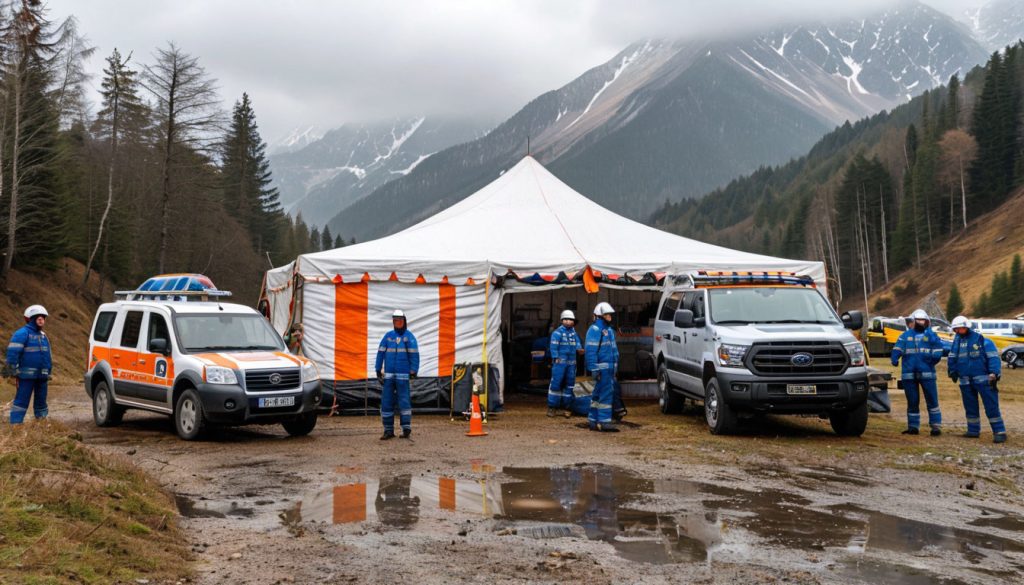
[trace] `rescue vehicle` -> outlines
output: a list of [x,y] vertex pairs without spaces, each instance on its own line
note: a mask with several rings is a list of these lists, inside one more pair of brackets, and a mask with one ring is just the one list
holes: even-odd
[[177,435],[186,440],[197,439],[209,425],[280,424],[290,436],[303,436],[314,430],[321,393],[319,375],[313,361],[289,354],[281,337],[254,308],[223,302],[232,293],[217,289],[209,278],[194,273],[151,277],[136,290],[115,292],[116,301],[99,306],[91,329],[87,369],[84,378],[85,389],[92,401],[95,424],[103,428],[120,424],[126,409],[138,409],[172,416]]

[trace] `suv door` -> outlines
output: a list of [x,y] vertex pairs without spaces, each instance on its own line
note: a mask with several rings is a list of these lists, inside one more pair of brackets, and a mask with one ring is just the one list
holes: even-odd
[[138,346],[144,318],[144,309],[127,309],[122,320],[117,343],[112,345],[111,352],[111,365],[114,382],[114,391],[117,396],[134,397],[139,397],[139,385],[136,371],[138,356]]
[[[706,335],[706,325],[700,326],[696,325],[692,328],[678,330],[683,338],[681,363],[682,369],[685,373],[685,388],[692,393],[702,397],[704,393],[702,380],[704,345],[704,339]],[[702,289],[686,293],[680,308],[692,310],[695,320],[706,317],[705,293]]]
[[170,349],[172,340],[166,317],[161,312],[154,310],[148,310],[145,327],[146,334],[143,345],[139,351],[136,366],[136,371],[139,376],[138,398],[170,408],[169,388],[173,385],[174,376],[173,371],[173,360],[168,356],[154,351],[152,347],[153,340],[162,338]]
[[681,350],[679,333],[674,326],[674,317],[684,293],[679,290],[666,296],[659,313],[655,325],[656,340],[660,342],[661,357],[664,358],[671,379],[675,377],[673,369],[678,366],[677,362],[681,357]]

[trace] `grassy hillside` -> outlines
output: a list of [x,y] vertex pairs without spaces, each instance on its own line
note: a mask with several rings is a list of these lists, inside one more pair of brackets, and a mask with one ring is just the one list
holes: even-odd
[[[869,296],[869,306],[874,309],[880,298],[891,299],[892,304],[883,310],[873,312],[894,315],[904,315],[919,307],[932,292],[937,292],[940,306],[945,307],[951,285],[956,282],[967,307],[968,314],[974,317],[999,317],[1012,316],[1024,311],[1024,306],[1017,307],[1007,315],[975,315],[970,311],[977,298],[991,285],[993,273],[1008,270],[1015,254],[1024,254],[1024,189],[1019,189],[1008,201],[998,208],[970,222],[967,229],[959,233],[943,245],[922,258],[922,267],[908,269]],[[848,309],[863,308],[863,295],[845,299],[843,305]],[[907,290],[910,283],[916,283],[916,292],[897,293]]]

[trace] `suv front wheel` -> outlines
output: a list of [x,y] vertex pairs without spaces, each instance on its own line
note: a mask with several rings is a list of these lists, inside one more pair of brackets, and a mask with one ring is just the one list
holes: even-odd
[[284,430],[291,436],[304,436],[309,434],[315,428],[317,421],[317,415],[315,410],[307,413],[300,415],[293,419],[282,423]]
[[829,417],[832,428],[837,435],[844,436],[853,436],[858,437],[862,435],[866,429],[868,418],[868,406],[866,400],[864,403],[850,410],[831,413]]
[[178,398],[174,412],[174,421],[177,434],[184,440],[193,440],[200,437],[204,429],[206,422],[201,401],[196,390],[188,388]]
[[726,402],[716,378],[711,378],[705,388],[705,398],[704,403],[706,420],[711,433],[717,435],[730,433],[735,429],[737,422],[736,416],[732,409]]

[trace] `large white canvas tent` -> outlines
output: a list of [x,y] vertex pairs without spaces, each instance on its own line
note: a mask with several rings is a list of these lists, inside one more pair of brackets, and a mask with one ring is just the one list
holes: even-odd
[[626,219],[596,204],[556,178],[530,156],[463,201],[399,233],[376,240],[298,257],[294,262],[267,272],[263,296],[269,303],[272,323],[283,334],[291,323],[301,321],[305,330],[303,353],[318,364],[323,380],[338,387],[372,387],[377,343],[391,326],[391,310],[401,308],[408,314],[409,329],[419,338],[420,378],[437,378],[437,389],[443,388],[455,362],[486,362],[500,371],[502,363],[500,330],[502,299],[509,294],[575,286],[595,293],[601,288],[655,288],[665,275],[694,270],[787,271],[810,275],[824,288],[826,275],[822,262],[791,260],[741,252],[684,238]]

